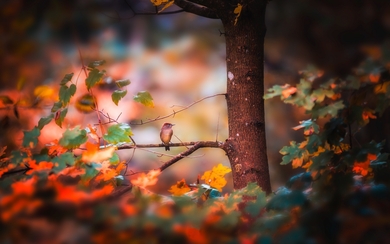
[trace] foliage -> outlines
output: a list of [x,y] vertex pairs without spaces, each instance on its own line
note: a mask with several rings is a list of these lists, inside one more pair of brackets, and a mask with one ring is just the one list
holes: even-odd
[[[27,242],[74,242],[117,243],[133,241],[140,243],[303,243],[310,239],[314,243],[335,243],[347,240],[354,243],[363,238],[368,242],[386,242],[389,236],[385,231],[389,226],[390,189],[387,181],[381,181],[377,175],[388,169],[388,153],[383,150],[384,142],[351,143],[355,133],[385,112],[390,100],[390,80],[386,70],[379,74],[365,67],[376,67],[372,62],[345,79],[322,80],[322,73],[312,67],[301,73],[302,78],[297,86],[285,85],[271,88],[265,98],[280,96],[284,102],[303,108],[309,117],[299,123],[293,130],[303,130],[303,140],[299,142],[294,141],[280,150],[283,164],[291,164],[293,168],[303,168],[303,172],[291,178],[285,186],[268,196],[254,183],[248,184],[245,188],[223,195],[222,190],[226,183],[226,174],[232,172],[230,168],[220,164],[207,171],[193,183],[187,183],[183,178],[169,189],[170,196],[157,195],[147,189],[157,184],[161,170],[151,170],[130,178],[130,185],[124,184],[127,163],[121,161],[116,153],[116,144],[131,142],[132,131],[130,125],[111,120],[107,128],[100,124],[100,131],[89,124],[85,129],[80,126],[68,127],[58,139],[44,146],[39,144],[39,136],[42,129],[54,119],[58,126],[62,126],[76,87],[72,80],[74,74],[67,74],[60,83],[58,101],[54,103],[51,114],[40,119],[37,126],[24,133],[23,147],[7,155],[5,146],[0,149],[0,237],[1,241],[18,243]],[[89,64],[85,84],[94,105],[93,89],[106,73],[98,69],[104,61],[96,61]],[[153,104],[151,94],[141,91],[135,97],[146,106]],[[52,92],[46,87],[40,87],[37,94],[52,96]],[[111,98],[116,105],[126,94],[118,95],[118,89]],[[127,79],[115,82],[120,89],[131,84]],[[12,100],[2,95],[3,105],[13,104]],[[353,225],[356,231],[352,231],[347,227]]]

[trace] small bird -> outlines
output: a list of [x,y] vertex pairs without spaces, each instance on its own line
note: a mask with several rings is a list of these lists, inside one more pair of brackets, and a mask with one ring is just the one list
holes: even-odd
[[172,136],[173,134],[172,126],[174,126],[174,124],[168,123],[164,123],[161,128],[160,134],[160,138],[163,143],[165,146],[165,150],[168,151],[170,150],[169,144]]

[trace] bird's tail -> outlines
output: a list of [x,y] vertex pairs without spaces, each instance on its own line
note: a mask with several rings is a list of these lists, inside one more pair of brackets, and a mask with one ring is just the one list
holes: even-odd
[[165,146],[165,149],[166,151],[170,151],[170,147],[169,146]]

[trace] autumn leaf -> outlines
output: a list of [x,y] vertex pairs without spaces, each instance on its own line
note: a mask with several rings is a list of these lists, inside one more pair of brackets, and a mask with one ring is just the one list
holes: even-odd
[[106,141],[110,143],[115,144],[122,142],[130,142],[130,140],[129,136],[133,135],[131,129],[129,125],[125,123],[119,123],[121,124],[117,124],[110,126],[107,130],[107,132],[103,137]]
[[34,171],[47,170],[51,170],[54,166],[55,165],[51,162],[48,162],[42,161],[38,163],[37,164],[36,160],[31,160],[28,164],[31,169],[25,173],[28,175],[31,175]]
[[282,96],[283,98],[287,98],[292,95],[296,93],[297,89],[296,87],[289,87],[285,89],[282,92]]
[[190,241],[190,243],[200,244],[203,243],[207,243],[207,239],[206,238],[199,229],[196,228],[187,224],[185,225],[180,225],[176,224],[178,225],[174,225],[174,231],[179,233],[183,233]]
[[374,83],[378,83],[378,82],[380,78],[380,74],[376,74],[372,73],[369,75],[369,78],[370,82]]
[[377,158],[375,154],[370,154],[370,152],[367,156],[366,160],[362,162],[354,162],[353,169],[352,169],[354,173],[361,174],[362,176],[366,176],[370,170],[371,170],[369,166],[370,166],[371,161],[375,160]]
[[234,25],[236,25],[238,21],[238,19],[240,16],[242,9],[242,5],[239,3],[238,3],[236,8],[234,9],[234,13],[236,16],[234,23]]
[[94,144],[90,142],[87,142],[86,145],[86,149],[82,154],[82,161],[87,162],[101,162],[107,160],[112,157],[113,154],[116,149],[115,147],[108,147],[103,149],[99,149],[99,145],[98,144]]
[[96,106],[95,102],[96,98],[90,94],[88,93],[85,94],[77,99],[75,105],[76,108],[79,112],[84,113],[90,113],[95,111]]
[[14,182],[11,186],[14,194],[17,195],[23,195],[30,196],[34,194],[35,190],[35,183],[37,182],[37,178],[35,177],[33,177],[29,179],[24,181],[20,181]]
[[303,160],[303,158],[294,158],[292,161],[292,166],[294,169],[302,166]]
[[225,178],[224,179],[224,175],[232,171],[231,170],[229,167],[228,167],[221,165],[223,164],[218,164],[217,166],[213,167],[214,168],[210,171],[206,171],[201,178],[201,179],[205,181],[205,183],[218,190],[218,191],[222,191],[222,189],[226,184],[227,182]]
[[168,191],[173,195],[176,196],[180,196],[190,191],[191,190],[187,184],[186,183],[184,179],[180,180],[182,181],[177,181],[177,183],[171,187]]
[[159,170],[152,170],[147,173],[148,174],[143,173],[136,179],[131,180],[131,183],[142,188],[146,188],[147,186],[151,186],[156,184],[158,180],[158,176],[160,175],[161,171]]
[[119,102],[127,93],[127,90],[116,90],[112,93],[111,98],[112,96],[112,100],[117,106]]
[[79,147],[79,146],[87,141],[87,134],[85,130],[79,128],[81,127],[77,126],[72,130],[67,129],[63,134],[62,138],[59,140],[59,144],[64,147],[68,149],[71,149]]
[[140,91],[142,92],[138,92],[133,98],[133,100],[142,104],[147,107],[149,107],[154,108],[154,104],[153,99],[149,92],[145,91]]
[[378,118],[374,115],[375,111],[369,109],[365,109],[362,114],[362,117],[364,121],[368,121],[370,119],[374,119]]
[[46,85],[42,85],[37,87],[34,89],[34,96],[45,99],[51,99],[55,100],[57,99],[57,95],[55,94],[55,90],[51,87]]

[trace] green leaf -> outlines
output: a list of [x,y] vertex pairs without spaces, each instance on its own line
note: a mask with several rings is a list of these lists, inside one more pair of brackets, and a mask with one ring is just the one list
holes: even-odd
[[72,152],[66,152],[52,159],[52,163],[53,162],[55,166],[53,169],[54,172],[57,173],[59,172],[68,166],[72,166],[75,164],[75,160],[76,160]]
[[54,103],[52,108],[51,111],[52,113],[53,111],[53,113],[58,111],[58,110],[62,108],[62,103],[63,102],[59,101],[55,103]]
[[267,202],[265,192],[262,192],[258,194],[256,199],[254,202],[248,201],[246,207],[245,206],[245,211],[251,215],[253,217],[257,216],[260,212],[265,206]]
[[112,100],[117,106],[118,104],[118,102],[127,94],[127,90],[117,90],[113,92],[112,95]]
[[112,156],[109,160],[110,164],[113,165],[117,165],[120,161],[120,160],[118,155],[115,151]]
[[105,71],[104,70],[100,71],[98,69],[94,68],[89,72],[88,76],[85,81],[86,83],[87,89],[90,90],[94,85],[100,81],[105,73]]
[[126,79],[127,80],[120,80],[116,81],[116,85],[120,88],[124,87],[130,84],[131,83],[130,80]]
[[88,67],[92,69],[96,69],[95,68],[104,64],[105,64],[106,61],[104,60],[97,60],[99,61],[94,61],[88,64]]
[[153,99],[149,92],[145,91],[140,91],[142,92],[138,92],[137,95],[134,96],[134,101],[138,102],[146,106],[147,107],[154,107],[154,104]]
[[61,102],[62,100],[62,105],[65,106],[69,103],[71,97],[75,94],[76,90],[76,86],[73,84],[71,84],[70,87],[65,86],[67,85],[61,86],[61,87],[59,91],[59,98]]
[[278,191],[274,197],[267,203],[267,209],[278,210],[284,210],[289,209],[295,206],[301,206],[306,202],[306,198],[304,194],[300,191],[291,191],[284,187],[283,187],[278,190]]
[[321,107],[323,106],[315,106],[312,110],[312,116],[313,118],[317,118],[324,117],[329,114],[330,116],[334,117],[337,115],[338,111],[344,108],[345,106],[343,103],[343,101],[338,101],[334,103],[327,106]]
[[23,152],[18,150],[16,151],[12,151],[11,154],[11,163],[16,166],[17,166],[22,163],[23,163],[24,159],[28,157],[27,153],[25,152]]
[[68,110],[66,107],[65,109],[64,109],[60,112],[58,117],[55,119],[55,123],[61,128],[62,128],[62,122],[63,122]]
[[66,74],[62,80],[61,79],[60,85],[62,86],[67,84],[72,78],[74,74],[75,73],[69,73],[71,74]]
[[0,98],[0,102],[1,100],[4,105],[9,105],[14,103],[12,99],[5,95],[1,95]]
[[83,164],[83,165],[85,169],[85,175],[84,173],[81,177],[81,181],[83,182],[87,182],[91,180],[94,176],[95,177],[100,171],[96,169],[101,167],[101,165],[100,164],[92,163],[91,165],[85,164]]
[[290,146],[285,146],[278,152],[283,155],[281,164],[283,165],[288,164],[295,158],[300,158],[303,156],[304,150],[300,149],[298,144],[294,141],[292,141],[291,143],[290,141]]
[[241,190],[243,193],[243,195],[252,196],[258,196],[258,195],[263,193],[262,189],[256,184],[258,183],[253,182],[249,182],[245,188],[241,189]]
[[87,133],[84,129],[80,129],[79,125],[72,130],[67,129],[63,134],[63,135],[59,142],[60,145],[68,149],[71,149],[79,147],[79,146],[87,141]]
[[38,144],[38,136],[40,135],[40,131],[38,127],[33,127],[35,128],[30,131],[25,131],[24,133],[23,144],[22,142],[23,147],[28,147],[32,148]]
[[46,117],[42,117],[39,121],[38,123],[38,127],[41,131],[43,127],[51,122],[54,117],[53,113],[52,115],[51,113],[50,115]]
[[130,140],[129,136],[133,135],[131,129],[129,125],[124,123],[119,123],[121,124],[116,124],[109,127],[107,131],[107,134],[103,135],[104,140],[105,140],[109,143],[116,144],[122,142],[130,142]]

